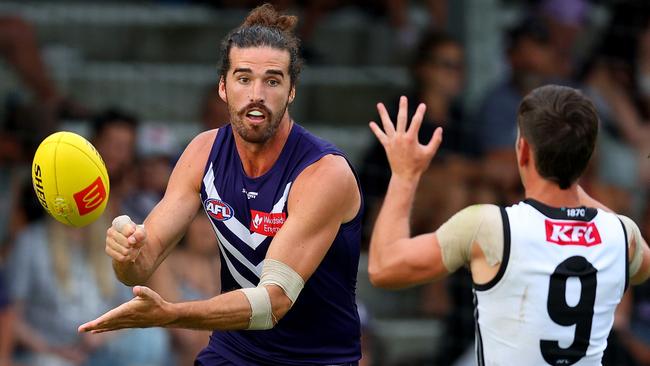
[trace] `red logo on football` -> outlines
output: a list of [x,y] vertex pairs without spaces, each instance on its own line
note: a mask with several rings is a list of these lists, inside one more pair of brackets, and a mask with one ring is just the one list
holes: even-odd
[[77,206],[80,216],[86,215],[96,209],[106,198],[106,191],[102,181],[99,176],[97,179],[87,187],[81,191],[74,194],[73,196]]
[[274,236],[279,230],[282,226],[286,220],[286,214],[282,212],[283,213],[268,213],[255,210],[251,210],[251,216],[250,231],[261,234],[267,236]]
[[599,232],[596,226],[593,222],[569,222],[545,220],[546,234],[546,241],[560,245],[568,245],[591,246],[599,244],[602,242]]

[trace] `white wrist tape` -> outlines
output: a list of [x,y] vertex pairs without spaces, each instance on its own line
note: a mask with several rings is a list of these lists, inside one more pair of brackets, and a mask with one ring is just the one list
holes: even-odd
[[254,288],[244,288],[240,290],[247,298],[251,307],[251,316],[249,322],[248,330],[265,330],[273,328],[272,309],[269,295],[265,287],[256,287]]
[[[115,217],[113,221],[112,220],[112,225],[117,231],[122,232],[122,231],[126,225],[131,224],[135,224],[128,215],[120,215],[122,216]],[[144,224],[137,224],[136,226],[139,228],[144,229]]]
[[130,217],[126,215],[120,215],[122,216],[115,217],[112,223],[113,228],[120,232],[124,229],[125,226],[130,224],[134,224]]
[[286,295],[291,300],[292,306],[304,286],[304,282],[301,276],[290,267],[280,261],[265,258],[263,266],[260,283],[254,288],[246,288],[241,290],[249,301],[251,308],[251,315],[248,330],[262,330],[271,329],[274,325],[274,317],[272,311],[272,306],[268,292],[264,285],[276,285],[283,289]]
[[[112,223],[113,228],[117,230],[117,231],[121,233],[126,225],[133,224],[135,224],[128,215],[120,215],[122,216],[115,217]],[[140,254],[142,248],[139,248],[135,258],[133,258],[132,262],[135,262],[137,258]],[[144,230],[144,224],[139,224],[138,223],[137,228]]]

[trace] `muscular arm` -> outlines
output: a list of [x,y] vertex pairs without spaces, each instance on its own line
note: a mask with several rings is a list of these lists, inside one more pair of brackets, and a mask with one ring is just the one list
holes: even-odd
[[[201,133],[188,146],[177,163],[172,173],[163,199],[159,202],[148,216],[144,223],[146,234],[141,250],[135,261],[128,260],[124,257],[119,260],[113,260],[113,266],[118,279],[125,284],[131,286],[145,283],[161,262],[181,238],[200,207],[199,195],[202,175],[216,132],[216,130]],[[107,235],[107,242],[118,234],[111,228]],[[132,227],[130,233],[134,233],[136,229]]]
[[[360,207],[360,195],[355,178],[345,159],[337,156],[326,156],[303,171],[293,184],[288,199],[288,218],[270,244],[266,258],[279,261],[292,268],[306,282],[316,269],[329,249],[342,223],[348,222],[357,214]],[[219,295],[207,300],[172,304],[165,301],[157,294],[148,288],[138,286],[134,288],[135,299],[113,310],[96,320],[82,325],[79,331],[92,331],[99,332],[123,328],[161,326],[180,328],[221,330],[247,329],[252,312],[249,301],[241,291],[234,291]],[[265,286],[268,291],[273,314],[277,319],[281,319],[291,307],[291,301],[280,287],[273,285]]]
[[[371,248],[375,245],[375,257],[371,258],[369,269],[371,280],[376,287],[397,288],[415,285],[438,279],[471,262],[472,275],[476,283],[486,283],[494,277],[503,257],[503,230],[502,219],[498,207],[493,205],[472,205],[458,212],[434,232],[410,238],[407,232],[396,233],[392,238],[376,230],[377,237],[373,237]],[[408,229],[407,213],[387,206],[381,209],[385,214],[385,223],[397,221],[402,229]],[[382,226],[378,220],[377,225]]]
[[[352,172],[344,158],[330,155],[325,157],[303,171],[293,184],[288,200],[288,218],[274,238],[269,247],[266,258],[280,261],[293,269],[306,282],[317,268],[329,249],[342,223],[349,221],[357,214],[360,206],[360,194]],[[241,292],[235,291],[208,300],[191,303],[182,303],[175,305],[176,320],[169,325],[176,327],[207,329],[244,329],[248,326],[251,313],[249,302]],[[265,286],[269,292],[273,314],[280,320],[291,307],[291,302],[282,289],[275,285]]]
[[442,140],[442,130],[438,127],[427,146],[418,143],[418,133],[426,108],[424,104],[419,105],[407,131],[407,99],[401,96],[396,125],[392,122],[384,105],[380,102],[377,107],[382,122],[383,132],[375,122],[370,122],[370,127],[386,151],[391,169],[391,177],[385,199],[374,226],[370,242],[369,263],[368,268],[370,280],[375,286],[391,288],[397,288],[415,284],[445,275],[447,271],[442,263],[440,249],[435,234],[431,233],[411,238],[409,227],[409,217],[417,186],[422,174],[429,164]]
[[409,226],[410,212],[418,182],[418,180],[409,180],[394,176],[390,181],[385,200],[375,223],[370,243],[368,268],[370,280],[374,286],[386,288],[399,288],[417,284],[441,277],[448,273],[443,264],[439,244],[435,233],[428,233],[411,238]]

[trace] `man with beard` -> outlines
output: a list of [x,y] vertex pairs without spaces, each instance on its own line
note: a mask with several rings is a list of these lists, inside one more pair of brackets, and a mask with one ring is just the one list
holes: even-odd
[[[355,302],[355,288],[358,263],[362,204],[357,180],[348,162],[334,146],[313,136],[290,119],[287,108],[294,98],[296,81],[300,68],[298,41],[291,32],[298,18],[278,15],[269,4],[252,10],[242,25],[229,34],[222,45],[223,57],[218,95],[228,104],[231,124],[198,135],[188,146],[175,167],[163,198],[140,226],[121,215],[107,232],[106,251],[112,258],[116,275],[125,284],[132,285],[135,298],[95,320],[79,326],[81,332],[104,332],[123,328],[156,326],[214,330],[208,346],[198,355],[195,365],[356,365],[360,357],[360,324]],[[222,294],[207,300],[184,303],[169,303],[149,288],[142,286],[183,235],[197,210],[202,205],[218,238],[222,257],[221,284]]]

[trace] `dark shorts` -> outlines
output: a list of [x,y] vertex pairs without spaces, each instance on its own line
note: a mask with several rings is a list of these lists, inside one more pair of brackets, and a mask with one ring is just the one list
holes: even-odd
[[[194,362],[194,366],[244,366],[242,365],[237,365],[226,359],[222,356],[209,349],[209,347],[206,347],[198,354],[196,359]],[[330,366],[358,366],[358,362],[352,362],[354,363],[338,364],[334,364]],[[248,366],[253,366],[252,364]]]
[[194,366],[238,366],[228,360],[224,358],[220,355],[210,350],[209,347],[206,347],[198,354],[194,362]]

